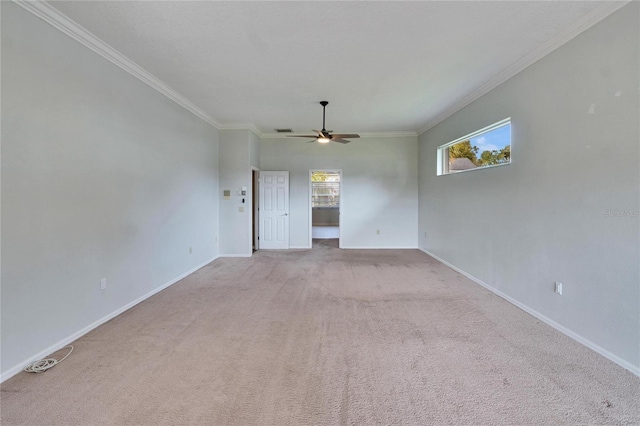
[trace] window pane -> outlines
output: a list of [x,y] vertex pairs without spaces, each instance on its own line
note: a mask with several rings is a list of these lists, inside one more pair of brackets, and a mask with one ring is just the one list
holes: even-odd
[[340,191],[339,173],[323,172],[313,172],[312,177],[312,207],[339,207]]
[[439,149],[444,155],[444,161],[448,161],[447,168],[442,167],[437,174],[445,174],[510,163],[511,157],[511,124],[507,119],[505,124],[497,123],[484,132],[476,132],[461,141],[451,145],[445,145]]

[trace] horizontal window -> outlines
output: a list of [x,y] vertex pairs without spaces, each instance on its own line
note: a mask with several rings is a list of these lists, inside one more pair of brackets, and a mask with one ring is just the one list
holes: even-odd
[[438,175],[450,174],[506,164],[511,163],[511,125],[510,118],[508,118],[443,145],[438,148]]

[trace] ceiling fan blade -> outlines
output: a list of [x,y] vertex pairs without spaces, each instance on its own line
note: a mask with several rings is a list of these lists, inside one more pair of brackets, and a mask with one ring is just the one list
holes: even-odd
[[317,134],[313,136],[307,135],[287,135],[287,137],[307,137],[316,138],[308,143],[318,142],[321,143],[335,142],[339,143],[344,144],[350,143],[350,141],[342,138],[357,138],[361,137],[357,134],[332,134],[333,130],[325,130],[325,110],[328,103],[327,101],[321,101],[320,103],[323,108],[323,125],[322,130],[318,130],[312,129]]
[[333,134],[335,135],[331,135],[335,138],[341,139],[344,138],[359,138],[361,137],[357,134]]

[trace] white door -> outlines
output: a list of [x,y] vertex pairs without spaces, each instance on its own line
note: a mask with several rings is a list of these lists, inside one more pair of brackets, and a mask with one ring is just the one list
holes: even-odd
[[260,214],[259,249],[289,249],[289,171],[260,171]]

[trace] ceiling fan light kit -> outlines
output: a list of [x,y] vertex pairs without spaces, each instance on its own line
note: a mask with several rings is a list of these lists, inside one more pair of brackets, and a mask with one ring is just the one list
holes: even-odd
[[328,101],[321,101],[320,103],[323,108],[323,125],[321,131],[314,130],[316,133],[316,135],[288,135],[288,137],[307,138],[316,138],[309,143],[316,142],[323,144],[327,144],[330,142],[335,142],[345,144],[351,142],[344,138],[348,138],[352,139],[361,137],[357,134],[332,134],[332,131],[327,131],[325,127],[325,109],[328,104]]

